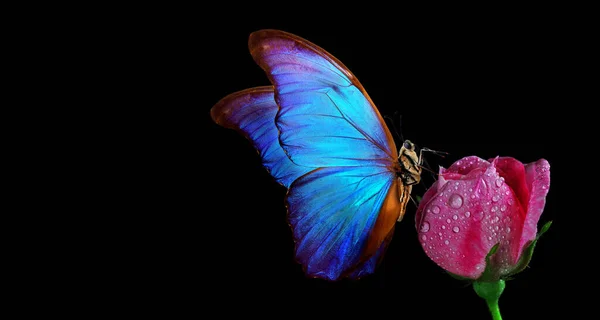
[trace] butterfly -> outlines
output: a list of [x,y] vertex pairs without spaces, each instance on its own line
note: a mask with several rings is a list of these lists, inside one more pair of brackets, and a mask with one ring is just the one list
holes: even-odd
[[306,275],[310,277],[334,280],[345,278],[357,279],[373,273],[382,258],[393,235],[395,225],[404,215],[413,185],[420,181],[422,156],[418,155],[412,142],[405,140],[398,151],[391,133],[371,99],[356,77],[336,58],[316,45],[295,35],[280,30],[258,30],[249,36],[249,50],[256,63],[264,70],[272,85],[252,88],[233,93],[220,100],[211,110],[211,118],[219,125],[236,130],[245,136],[258,151],[264,166],[276,181],[287,188],[286,203],[288,220],[293,232],[296,261],[301,264]]

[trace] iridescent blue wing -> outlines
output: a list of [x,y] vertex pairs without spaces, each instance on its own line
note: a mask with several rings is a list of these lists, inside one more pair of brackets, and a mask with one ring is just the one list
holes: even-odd
[[296,243],[296,256],[308,275],[333,280],[343,277],[356,277],[373,272],[375,262],[385,250],[386,240],[393,229],[400,212],[399,194],[400,189],[396,178],[397,162],[396,146],[390,133],[382,118],[360,83],[343,64],[319,47],[294,35],[274,30],[263,30],[251,34],[249,41],[249,48],[254,59],[266,72],[275,89],[275,99],[279,107],[275,121],[280,133],[279,138],[280,144],[291,161],[299,165],[319,168],[302,176],[291,184],[287,199],[289,219]]
[[264,166],[279,183],[288,187],[295,179],[313,169],[293,164],[285,154],[278,141],[278,131],[274,120],[279,107],[275,104],[273,86],[248,89],[231,94],[219,101],[211,110],[211,118],[219,125],[239,131],[250,141],[260,154]]
[[366,92],[356,78],[342,63],[319,47],[301,38],[281,31],[271,30],[263,30],[251,34],[249,41],[249,48],[254,59],[266,72],[275,87],[275,99],[280,108],[276,121],[277,126],[281,134],[279,138],[282,146],[292,161],[300,165],[319,167],[338,166],[389,165],[398,157],[393,138],[379,113]]
[[[288,217],[296,243],[296,258],[304,267],[305,273],[311,276],[333,280],[346,276],[356,277],[373,272],[377,255],[373,256],[381,245],[381,240],[368,255],[366,251],[371,237],[375,237],[373,230],[392,185],[396,182],[396,176],[386,168],[379,166],[364,166],[362,167],[326,167],[315,170],[301,177],[292,184],[287,197],[288,209]],[[398,196],[390,192],[390,198]],[[369,263],[362,263],[370,259],[374,259]]]
[[388,245],[391,240],[393,236],[394,231],[394,227],[392,227],[383,242],[379,245],[379,249],[375,253],[374,255],[367,259],[363,262],[358,264],[353,270],[349,272],[349,278],[360,278],[366,275],[368,275],[374,272],[376,268],[383,258],[387,249]]

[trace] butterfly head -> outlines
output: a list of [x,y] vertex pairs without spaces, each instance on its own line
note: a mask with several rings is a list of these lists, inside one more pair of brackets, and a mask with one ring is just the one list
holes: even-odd
[[398,157],[399,167],[398,175],[402,181],[406,185],[412,185],[416,184],[420,182],[421,170],[421,156],[417,154],[415,145],[409,140],[405,140],[402,145],[400,149]]

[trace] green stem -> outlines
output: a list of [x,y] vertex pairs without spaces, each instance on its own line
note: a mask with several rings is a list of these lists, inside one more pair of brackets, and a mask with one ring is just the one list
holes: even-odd
[[501,314],[499,308],[498,302],[501,295],[505,287],[505,280],[499,280],[494,282],[481,282],[477,281],[473,283],[474,289],[478,295],[485,300],[492,316],[493,320],[502,320]]
[[488,307],[492,316],[492,319],[495,320],[502,320],[501,314],[499,309],[498,300],[493,301],[487,300],[486,300]]

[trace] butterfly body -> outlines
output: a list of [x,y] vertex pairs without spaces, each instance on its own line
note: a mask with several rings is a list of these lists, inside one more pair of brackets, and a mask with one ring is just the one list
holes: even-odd
[[395,223],[403,218],[413,184],[418,183],[420,178],[420,161],[411,142],[405,141],[397,154],[394,141],[385,123],[361,84],[343,64],[319,47],[292,34],[274,30],[262,30],[251,34],[249,41],[249,49],[254,59],[265,71],[272,85],[244,90],[225,97],[212,108],[211,115],[215,123],[237,130],[250,140],[258,151],[265,167],[276,180],[288,189],[286,200],[288,218],[296,245],[295,256],[307,275],[336,281],[344,277],[355,278],[372,273],[384,254],[393,233]]

